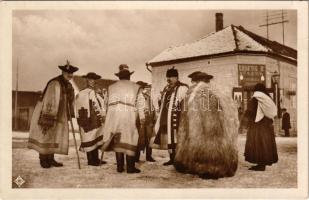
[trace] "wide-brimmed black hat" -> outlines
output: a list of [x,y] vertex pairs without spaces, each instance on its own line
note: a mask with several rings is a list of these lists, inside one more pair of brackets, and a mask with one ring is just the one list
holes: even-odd
[[88,72],[90,73],[86,73],[88,74],[86,75],[81,76],[84,78],[90,79],[97,80],[101,78],[101,76],[96,74],[97,73],[92,72]]
[[190,77],[192,81],[197,81],[198,79],[198,75],[203,72],[200,71],[196,71],[188,75],[189,79]]
[[142,81],[138,81],[135,83],[139,85],[143,88],[149,87],[151,86],[147,83]]
[[166,77],[178,77],[178,71],[179,70],[175,69],[174,65],[172,68],[168,69],[166,73]]
[[69,64],[71,63],[67,60],[67,61],[66,65],[62,66],[57,66],[63,71],[69,73],[73,73],[77,71],[78,71],[79,68],[78,68]]
[[199,80],[209,80],[213,78],[213,76],[208,74],[204,72],[199,72],[201,73],[197,73],[195,76],[196,79]]
[[130,72],[129,69],[129,68],[127,64],[123,64],[119,65],[119,72],[114,74],[119,77],[124,77],[132,75],[134,72],[135,71]]

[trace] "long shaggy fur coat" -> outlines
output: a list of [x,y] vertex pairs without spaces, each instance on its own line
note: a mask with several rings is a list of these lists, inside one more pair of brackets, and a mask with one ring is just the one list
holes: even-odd
[[216,177],[226,177],[233,176],[236,171],[238,162],[237,139],[237,130],[239,122],[238,119],[236,106],[233,102],[232,98],[213,88],[212,89],[208,83],[201,82],[189,88],[184,103],[184,111],[182,112],[178,135],[178,143],[176,149],[176,153],[174,165],[177,170],[182,172],[203,175],[210,175]]

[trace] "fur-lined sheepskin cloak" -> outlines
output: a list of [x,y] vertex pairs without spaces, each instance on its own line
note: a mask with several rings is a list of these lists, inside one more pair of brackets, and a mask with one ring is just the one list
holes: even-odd
[[[70,106],[70,111],[71,117],[74,117],[74,91],[72,86],[69,82],[64,80],[63,76],[58,76],[58,77],[51,79],[48,83],[42,95],[42,99],[38,102],[33,113],[31,122],[30,127],[28,144],[28,148],[33,149],[42,154],[54,154],[54,153],[67,155],[69,147],[69,130],[68,121],[70,118],[68,111],[68,106]],[[44,124],[51,124],[51,126],[48,130],[44,131]]]
[[236,106],[233,102],[232,98],[221,92],[211,88],[209,84],[202,82],[200,82],[190,87],[188,91],[184,103],[184,111],[182,112],[178,134],[178,143],[176,149],[176,155],[174,163],[176,170],[183,172],[201,175],[209,175],[213,177],[229,177],[234,175],[236,171],[238,162],[237,139],[238,119]]

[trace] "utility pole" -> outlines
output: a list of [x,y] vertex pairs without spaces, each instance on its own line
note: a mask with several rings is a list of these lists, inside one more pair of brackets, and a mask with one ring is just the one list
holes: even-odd
[[14,109],[15,116],[14,125],[14,129],[17,130],[18,126],[18,108],[17,110],[18,104],[17,106],[18,98],[18,80],[19,76],[18,78],[19,68],[19,62],[17,58],[17,68],[16,79],[16,83],[15,98],[15,111]]
[[275,11],[271,11],[270,13],[267,9],[266,14],[267,15],[263,17],[266,17],[266,23],[259,26],[260,27],[265,27],[266,25],[267,35],[267,39],[269,39],[269,26],[275,25],[278,24],[282,24],[282,41],[283,45],[285,44],[284,33],[285,29],[284,28],[284,23],[288,23],[289,21],[285,18],[287,17],[286,15],[287,13],[283,10],[279,11],[281,12]]
[[[282,9],[281,14],[281,19],[282,23],[281,21],[282,25],[282,29],[283,39],[283,44],[285,44],[284,35],[284,12]],[[288,21],[287,20],[287,22],[288,22]]]
[[269,39],[269,32],[268,23],[269,19],[268,10],[266,12],[266,22],[267,26],[266,24],[267,34],[267,39]]

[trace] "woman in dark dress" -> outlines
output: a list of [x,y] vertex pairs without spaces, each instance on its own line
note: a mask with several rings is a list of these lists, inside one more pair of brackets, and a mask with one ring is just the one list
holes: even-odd
[[274,163],[278,162],[278,157],[275,139],[274,129],[273,122],[273,117],[277,114],[277,110],[276,106],[271,98],[267,92],[264,84],[259,83],[255,85],[253,97],[251,99],[248,105],[248,108],[244,116],[248,120],[247,129],[248,129],[244,155],[247,162],[258,164],[248,169],[250,170],[264,171],[267,165],[271,165]]

